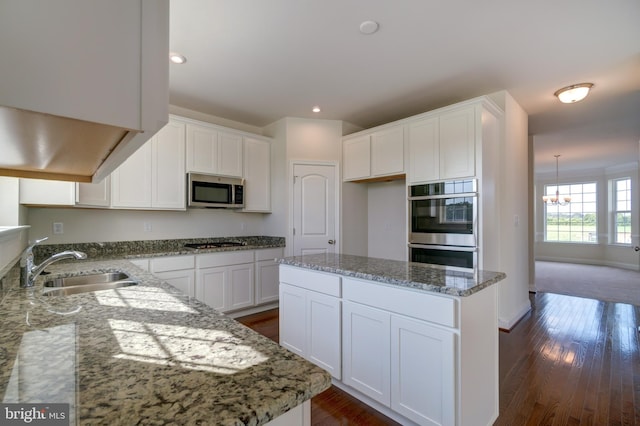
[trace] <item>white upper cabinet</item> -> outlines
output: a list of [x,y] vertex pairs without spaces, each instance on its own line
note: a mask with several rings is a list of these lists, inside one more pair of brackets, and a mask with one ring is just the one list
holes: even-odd
[[349,181],[370,180],[397,175],[405,174],[404,159],[404,126],[399,125],[343,140],[343,179]]
[[110,207],[111,193],[111,178],[109,176],[97,183],[78,183],[76,187],[76,205],[83,207],[102,207],[106,208]]
[[[0,152],[16,152],[20,155],[0,157],[0,168],[24,171],[23,176],[36,177],[50,173],[46,178],[85,181],[96,173],[99,180],[105,177],[163,126],[168,120],[169,63],[167,57],[169,42],[169,0],[123,0],[104,1],[58,0],[54,2],[34,0],[3,0],[0,15],[0,39],[4,41],[2,50],[12,59],[0,61],[0,118],[5,124],[0,131]],[[39,156],[45,151],[50,154],[46,163]],[[38,127],[38,137],[34,138],[31,130]]]
[[186,172],[193,172],[214,174],[237,177],[242,177],[243,169],[243,143],[242,136],[238,134],[222,131],[216,127],[205,123],[200,124],[188,123],[186,129],[186,142],[187,146],[186,161]]
[[409,125],[409,173],[408,183],[412,184],[433,181],[472,177],[476,175],[475,164],[476,157],[475,152],[476,138],[475,123],[475,112],[476,108],[473,104],[438,113],[429,114],[411,121]]
[[271,191],[270,164],[271,142],[267,140],[249,137],[244,137],[244,171],[243,176],[245,180],[244,187],[244,198],[245,204],[244,211],[255,212],[271,212]]
[[186,209],[184,154],[185,150],[185,143],[184,139],[185,129],[184,123],[173,119],[146,144],[133,154],[124,164],[114,171],[111,177],[111,206],[115,208],[177,210]]
[[19,181],[19,204],[34,205],[63,206],[71,206],[75,204],[75,183],[63,181],[55,181],[35,179],[27,179],[21,178]]

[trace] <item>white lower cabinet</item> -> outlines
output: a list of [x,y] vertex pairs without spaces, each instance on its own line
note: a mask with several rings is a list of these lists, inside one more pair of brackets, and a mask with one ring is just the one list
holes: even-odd
[[455,363],[456,356],[455,349],[456,334],[450,331],[435,327],[427,323],[396,315],[391,315],[391,409],[421,425],[455,425],[455,380],[456,376]]
[[172,256],[168,257],[161,257],[150,259],[150,270],[154,275],[172,285],[190,297],[195,297],[195,256]]
[[[333,373],[332,366],[341,365],[342,378],[334,373],[334,384],[402,424],[435,425],[490,425],[496,420],[498,412],[498,336],[496,287],[492,286],[466,297],[453,297],[284,265],[280,265],[280,339],[282,345]],[[328,348],[341,348],[339,355]],[[341,341],[335,341],[342,329]]]
[[[298,354],[329,372],[334,378],[338,379],[342,378],[341,319],[340,278],[332,275],[318,272],[305,272],[296,268],[281,266],[280,271],[280,307],[279,332],[281,345]],[[326,280],[330,285],[317,287],[315,283],[321,283]],[[311,274],[309,279],[301,279],[307,274]]]
[[343,382],[383,405],[389,406],[391,398],[390,393],[390,314],[384,311],[355,303],[344,301],[343,306],[343,365],[344,375]]
[[250,307],[254,305],[254,251],[238,251],[234,252],[226,252],[197,255],[196,262],[197,272],[195,297],[199,300],[219,311],[224,312]]
[[271,248],[267,249],[256,250],[255,255],[255,304],[259,305],[278,301],[279,297],[279,265],[274,259],[283,257],[283,248]]

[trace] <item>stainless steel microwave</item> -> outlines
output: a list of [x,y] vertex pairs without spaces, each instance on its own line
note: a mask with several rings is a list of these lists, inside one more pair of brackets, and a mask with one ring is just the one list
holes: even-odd
[[188,207],[197,208],[244,208],[244,180],[239,178],[193,173],[188,173],[187,203]]

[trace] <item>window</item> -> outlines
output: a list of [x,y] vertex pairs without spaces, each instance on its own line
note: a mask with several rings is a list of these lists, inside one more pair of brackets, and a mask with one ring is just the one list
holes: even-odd
[[613,181],[612,189],[613,201],[612,199],[613,225],[613,243],[620,244],[631,244],[631,182],[630,177]]
[[[571,202],[565,205],[545,205],[544,241],[553,242],[566,242],[592,244],[597,243],[597,232],[596,183],[592,182],[571,184],[559,185],[560,200],[567,196],[571,197]],[[556,190],[556,185],[545,185],[545,195],[555,196]]]

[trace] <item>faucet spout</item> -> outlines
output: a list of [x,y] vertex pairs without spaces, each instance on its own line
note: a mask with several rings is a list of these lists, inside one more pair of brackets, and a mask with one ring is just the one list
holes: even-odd
[[87,257],[86,253],[72,250],[60,252],[53,255],[38,265],[34,265],[32,248],[48,238],[42,238],[44,239],[37,240],[24,251],[21,260],[21,287],[33,287],[35,280],[42,272],[45,268],[53,263],[64,259],[68,259],[72,258],[80,260],[88,258]]
[[84,252],[74,251],[65,251],[53,255],[47,259],[43,261],[40,265],[33,266],[31,272],[32,280],[35,280],[40,273],[48,266],[57,261],[65,259],[69,259],[74,258],[78,260],[82,260],[87,258],[87,256]]

